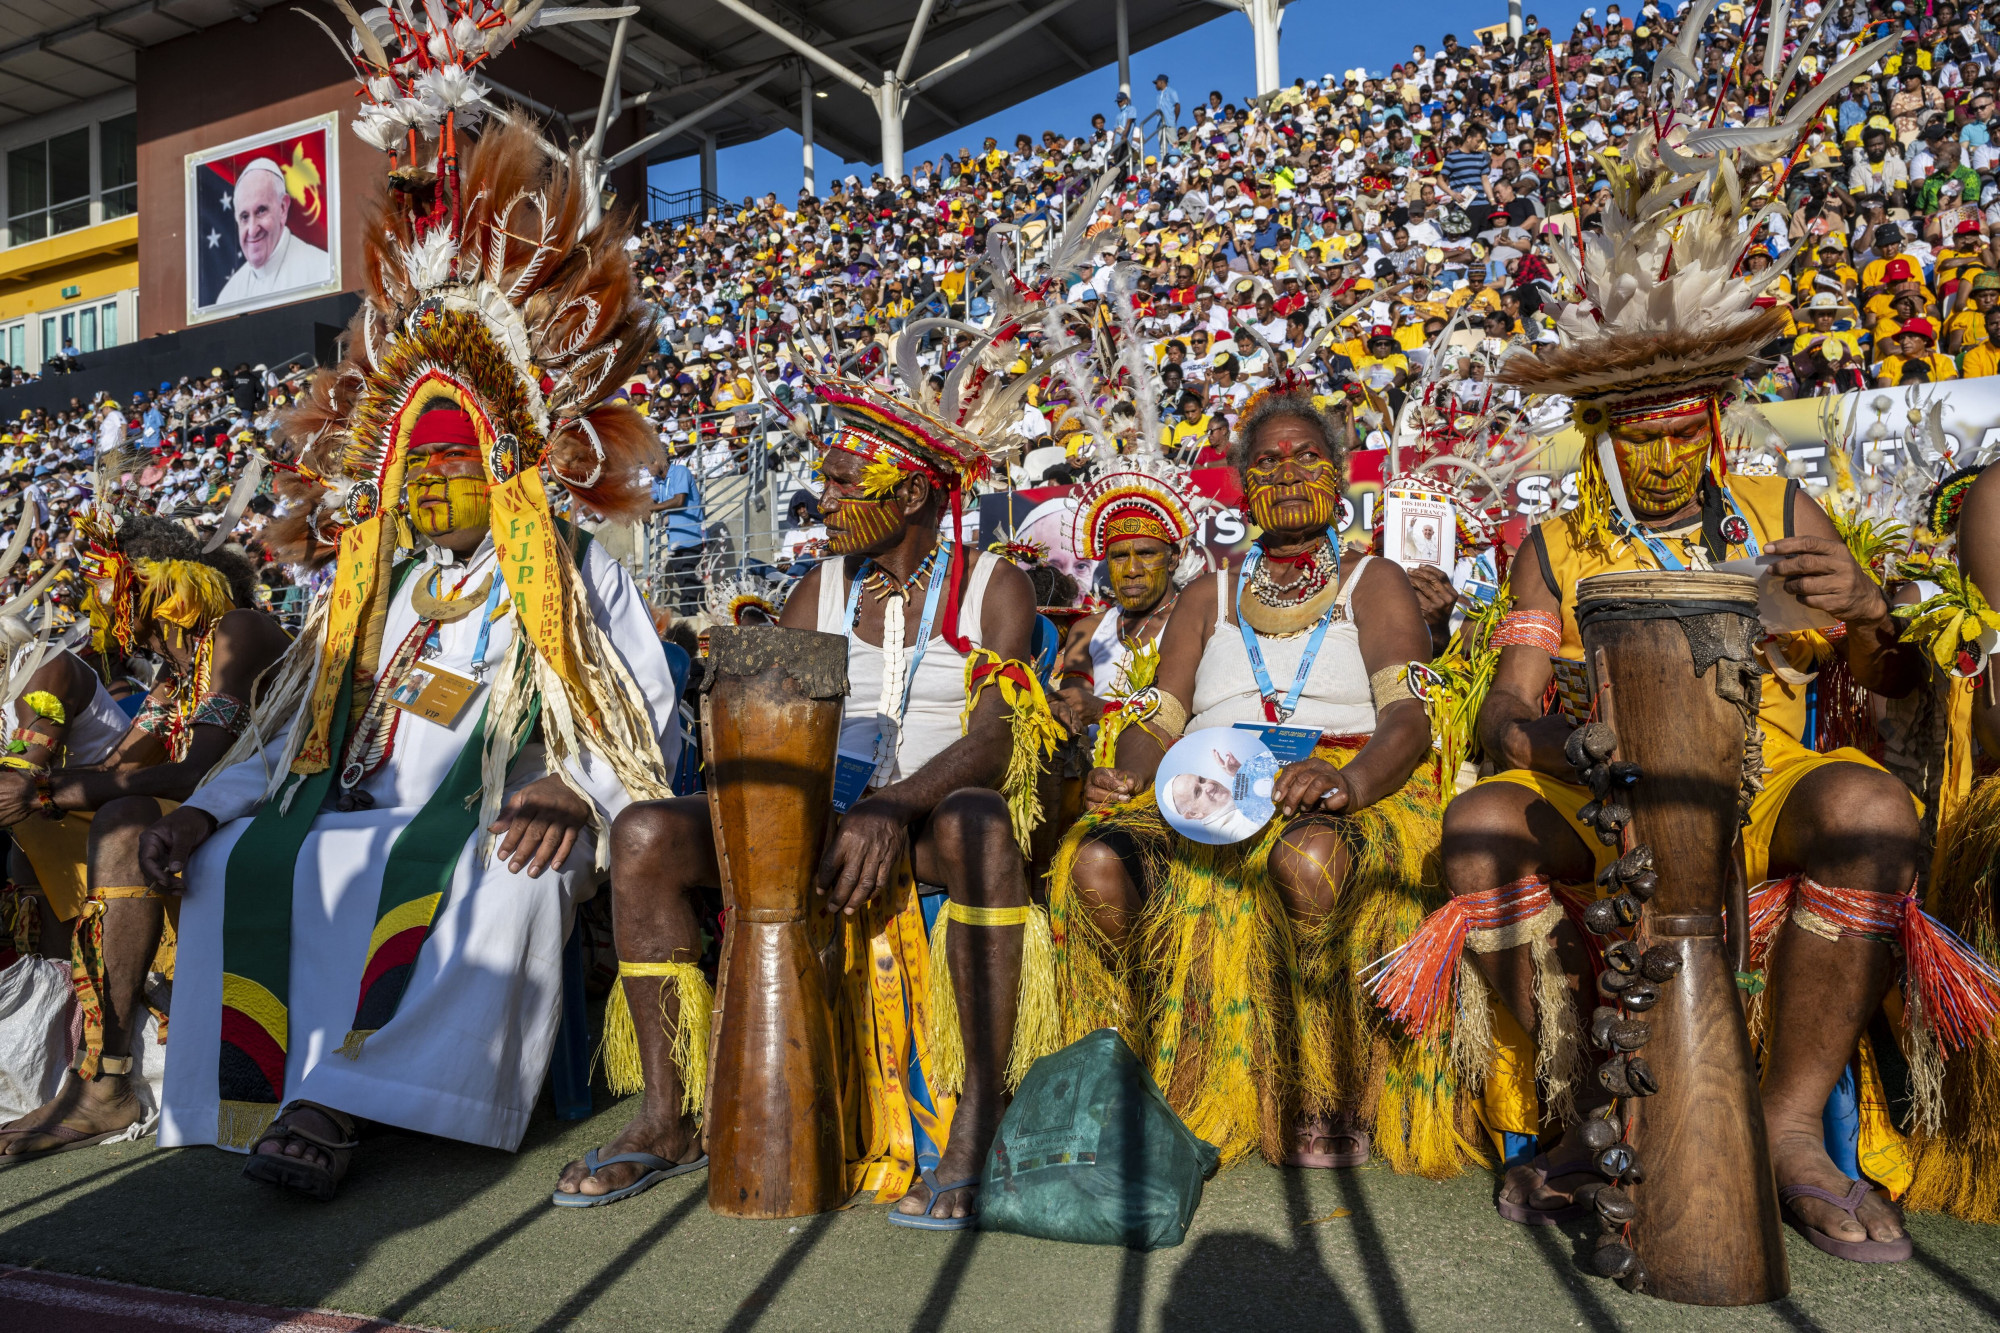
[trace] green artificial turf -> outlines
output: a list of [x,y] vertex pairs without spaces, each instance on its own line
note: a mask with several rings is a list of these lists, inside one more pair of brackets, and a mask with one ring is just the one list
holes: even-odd
[[276,1305],[320,1307],[464,1330],[1154,1329],[1205,1333],[1225,1329],[1963,1329],[2000,1324],[2000,1231],[1926,1214],[1909,1219],[1918,1255],[1905,1265],[1857,1266],[1821,1255],[1788,1232],[1794,1294],[1770,1308],[1701,1310],[1628,1294],[1578,1267],[1588,1227],[1525,1229],[1497,1219],[1484,1172],[1440,1186],[1387,1171],[1279,1172],[1253,1162],[1213,1180],[1185,1245],[1147,1255],[980,1233],[934,1235],[891,1229],[873,1204],[797,1221],[745,1222],[711,1214],[699,1173],[606,1209],[554,1210],[547,1197],[562,1163],[610,1136],[634,1107],[600,1095],[596,1119],[569,1125],[540,1114],[518,1156],[389,1132],[367,1141],[339,1198],[328,1206],[241,1179],[239,1158],[209,1149],[160,1151],[147,1142],[80,1151],[0,1171],[0,1261]]

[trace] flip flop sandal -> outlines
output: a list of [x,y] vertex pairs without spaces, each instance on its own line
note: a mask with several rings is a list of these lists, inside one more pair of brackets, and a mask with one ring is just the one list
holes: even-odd
[[[1911,1259],[1914,1246],[1908,1236],[1888,1241],[1875,1240],[1849,1241],[1838,1239],[1806,1223],[1787,1205],[1785,1211],[1790,1222],[1816,1248],[1837,1258],[1856,1263],[1890,1263]],[[1859,1225],[1858,1208],[1868,1197],[1872,1188],[1866,1180],[1854,1180],[1844,1197],[1810,1183],[1783,1186],[1778,1193],[1782,1207],[1797,1198],[1808,1197],[1826,1201],[1843,1210]]]
[[[344,1177],[352,1157],[335,1156],[359,1147],[353,1120],[335,1109],[311,1102],[295,1101],[284,1106],[270,1128],[255,1142],[243,1172],[244,1177],[296,1190],[322,1202],[331,1201]],[[330,1141],[310,1131],[286,1123],[287,1117],[301,1109],[314,1111],[332,1122],[346,1137],[341,1141]],[[292,1140],[307,1144],[333,1155],[330,1165],[278,1152],[267,1155],[258,1151],[267,1143],[277,1143],[281,1147]]]
[[[1592,1211],[1589,1204],[1574,1202],[1556,1209],[1544,1210],[1508,1200],[1504,1196],[1496,1197],[1495,1206],[1500,1216],[1507,1220],[1530,1226],[1554,1225],[1587,1217]],[[1546,1154],[1538,1153],[1529,1165],[1536,1173],[1535,1188],[1546,1186],[1550,1179],[1579,1175],[1596,1175],[1595,1167],[1586,1160],[1560,1166],[1551,1162]]]
[[0,1169],[38,1160],[54,1155],[99,1144],[129,1131],[128,1127],[93,1134],[62,1123],[53,1126],[0,1131],[0,1139],[37,1135],[61,1140],[56,1146],[20,1153],[0,1156]]
[[979,1221],[977,1213],[959,1217],[935,1217],[933,1211],[945,1195],[957,1190],[982,1184],[982,1177],[975,1176],[950,1184],[940,1184],[933,1168],[922,1168],[921,1177],[932,1193],[923,1213],[919,1215],[906,1214],[893,1206],[887,1215],[890,1225],[904,1228],[931,1231],[959,1231],[977,1228]]
[[1282,1166],[1313,1169],[1338,1169],[1365,1166],[1372,1157],[1372,1136],[1367,1130],[1356,1127],[1315,1127],[1306,1140],[1308,1144],[1324,1140],[1347,1141],[1355,1146],[1346,1151],[1329,1153],[1296,1150],[1282,1159]]
[[555,1206],[572,1208],[595,1207],[613,1203],[642,1192],[663,1181],[706,1168],[709,1161],[707,1153],[687,1163],[675,1163],[649,1153],[637,1152],[620,1154],[604,1159],[598,1158],[598,1149],[592,1148],[586,1152],[584,1160],[588,1175],[595,1176],[601,1168],[619,1164],[634,1164],[648,1168],[646,1173],[630,1185],[596,1196],[554,1190],[551,1201]]

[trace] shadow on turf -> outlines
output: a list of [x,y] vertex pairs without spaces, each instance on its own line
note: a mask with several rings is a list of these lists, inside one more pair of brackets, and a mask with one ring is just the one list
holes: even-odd
[[[207,1148],[144,1151],[136,1160],[78,1175],[17,1202],[0,1228],[0,1259],[65,1272],[110,1272],[131,1283],[292,1306],[338,1306],[338,1293],[363,1260],[444,1217],[506,1179],[505,1155],[483,1148],[387,1129],[372,1129],[340,1194],[328,1204],[242,1177],[243,1156]],[[425,1281],[390,1304],[384,1315],[398,1319],[550,1210],[542,1191],[534,1202],[434,1269]],[[531,1121],[522,1151],[543,1147],[563,1131],[543,1107]],[[78,1159],[57,1157],[48,1163],[8,1168],[15,1172],[69,1170]],[[67,1196],[60,1205],[38,1216],[22,1217],[27,1206]],[[107,1227],[106,1219],[121,1210],[144,1226]]]
[[[1352,1182],[1334,1174],[1345,1205],[1357,1222],[1357,1245],[1371,1273],[1368,1295],[1374,1308],[1372,1320],[1365,1318],[1324,1263],[1313,1233],[1307,1227],[1309,1211],[1304,1172],[1290,1169],[1281,1173],[1292,1242],[1288,1247],[1249,1231],[1221,1231],[1203,1235],[1177,1267],[1159,1320],[1162,1333],[1211,1333],[1215,1330],[1265,1329],[1286,1324],[1281,1311],[1310,1316],[1313,1327],[1335,1329],[1374,1327],[1405,1333],[1414,1327],[1402,1290],[1385,1255],[1369,1203]],[[1126,1272],[1135,1278],[1129,1285],[1121,1279],[1119,1328],[1138,1329],[1145,1255],[1129,1256]]]

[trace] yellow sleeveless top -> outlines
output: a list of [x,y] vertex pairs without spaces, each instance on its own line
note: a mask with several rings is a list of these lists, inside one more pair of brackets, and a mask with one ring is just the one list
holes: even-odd
[[[1580,546],[1568,515],[1536,528],[1547,554],[1547,569],[1561,603],[1562,635],[1557,671],[1560,682],[1564,662],[1582,665],[1584,654],[1575,614],[1576,586],[1580,580],[1601,573],[1658,569],[1658,562],[1644,542],[1614,538],[1605,552]],[[1811,752],[1801,743],[1806,724],[1807,684],[1790,685],[1767,670],[1762,682],[1760,720],[1765,738],[1765,762],[1773,770]],[[1727,481],[1730,495],[1755,534],[1760,550],[1790,534],[1789,498],[1794,484],[1782,477],[1734,475]],[[1701,540],[1698,528],[1684,536],[1658,538],[1675,555]],[[1747,546],[1729,546],[1727,559],[1749,556]],[[1795,636],[1782,636],[1781,647]],[[1525,549],[1520,558],[1534,559]]]

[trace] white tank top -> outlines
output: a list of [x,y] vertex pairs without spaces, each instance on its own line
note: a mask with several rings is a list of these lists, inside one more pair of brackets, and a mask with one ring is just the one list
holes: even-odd
[[[936,630],[918,666],[897,740],[894,768],[887,774],[876,772],[872,785],[878,786],[910,776],[960,737],[965,698],[965,657],[942,638],[943,609],[940,605]],[[844,704],[839,746],[842,754],[871,758],[885,720],[878,712],[884,657],[883,650],[860,639],[845,621],[848,594],[844,556],[833,556],[822,563],[816,627],[823,632],[847,635],[849,692]],[[982,600],[999,556],[981,552],[968,578],[959,617],[959,631],[975,646],[982,646]],[[922,601],[919,593],[905,610],[908,632],[914,635],[921,620]]]
[[60,762],[66,766],[81,766],[99,763],[109,756],[131,728],[132,720],[119,705],[93,670],[94,694],[80,715],[68,719],[64,753]]
[[[1351,597],[1371,557],[1362,557],[1336,598],[1338,612],[1323,641],[1296,710],[1286,725],[1317,727],[1324,735],[1371,736],[1377,724],[1368,673],[1359,648],[1358,629],[1350,610]],[[1231,605],[1230,572],[1226,567],[1216,572],[1218,609],[1216,623],[1199,662],[1191,717],[1185,730],[1247,722],[1267,724],[1262,698]],[[1288,692],[1311,635],[1304,633],[1281,639],[1259,638],[1270,679],[1281,696]]]
[[1123,678],[1133,655],[1119,631],[1119,611],[1115,605],[1104,612],[1086,647],[1092,664],[1092,691],[1102,697],[1121,696],[1128,691]]

